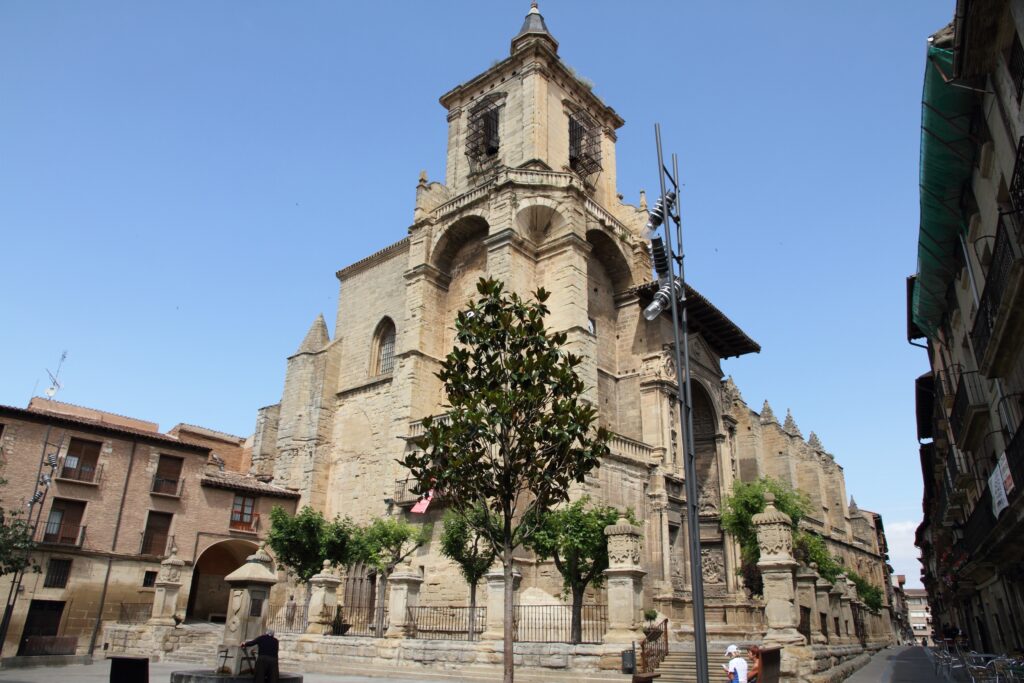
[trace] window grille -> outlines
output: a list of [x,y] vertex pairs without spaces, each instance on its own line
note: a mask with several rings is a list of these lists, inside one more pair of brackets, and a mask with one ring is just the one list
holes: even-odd
[[1011,45],[1008,61],[1008,67],[1015,90],[1015,95],[1019,103],[1024,90],[1024,47],[1021,43],[1020,37],[1015,35]]
[[63,559],[51,558],[48,563],[46,575],[44,581],[44,587],[53,588],[64,588],[67,584],[70,572],[71,563],[71,559]]
[[394,365],[395,330],[393,325],[389,321],[386,326],[381,332],[379,337],[378,364],[378,369],[377,374],[381,375],[385,374],[389,374],[393,371]]
[[496,158],[500,149],[500,103],[497,97],[490,97],[485,99],[471,110],[468,123],[466,143],[466,153],[471,162],[471,170],[475,172],[481,169],[483,165],[490,160]]
[[600,134],[599,127],[595,121],[582,110],[569,115],[569,168],[585,179],[598,172],[602,169],[601,162]]

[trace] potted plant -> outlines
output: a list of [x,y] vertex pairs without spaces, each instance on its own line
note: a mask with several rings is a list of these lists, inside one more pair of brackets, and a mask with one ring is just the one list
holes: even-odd
[[645,622],[644,633],[649,636],[656,631],[655,624],[654,623],[658,616],[657,610],[650,608],[644,610],[643,615]]

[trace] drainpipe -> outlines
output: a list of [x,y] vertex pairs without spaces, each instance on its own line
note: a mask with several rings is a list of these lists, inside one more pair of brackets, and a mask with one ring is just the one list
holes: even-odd
[[112,541],[111,554],[108,559],[104,581],[95,622],[91,635],[88,653],[91,657],[94,653],[98,633],[102,618],[112,568],[113,554],[116,550],[116,545],[125,504],[127,491],[133,467],[137,445],[137,441],[133,441],[123,488]]

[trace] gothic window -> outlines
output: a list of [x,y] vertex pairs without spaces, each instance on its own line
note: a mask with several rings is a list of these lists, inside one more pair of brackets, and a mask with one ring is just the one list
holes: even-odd
[[501,105],[499,96],[490,96],[485,98],[470,111],[467,131],[466,146],[466,153],[471,162],[471,169],[475,171],[480,169],[483,164],[497,157],[500,147],[500,111]]
[[394,365],[395,337],[395,327],[393,322],[386,317],[378,326],[377,332],[375,336],[375,346],[374,375],[382,375],[389,374],[393,371]]
[[582,111],[578,111],[569,115],[569,163],[570,169],[585,179],[601,170],[600,130],[598,125],[589,115]]

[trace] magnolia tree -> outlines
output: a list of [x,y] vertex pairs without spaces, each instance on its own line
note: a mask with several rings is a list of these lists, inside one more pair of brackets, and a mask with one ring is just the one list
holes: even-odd
[[564,350],[566,334],[547,330],[545,323],[549,293],[539,288],[530,302],[505,291],[501,282],[484,278],[476,286],[481,297],[458,315],[456,322],[456,346],[445,358],[437,375],[444,384],[447,401],[447,420],[424,419],[424,435],[415,443],[419,447],[401,461],[418,481],[416,492],[425,495],[432,490],[456,510],[465,511],[481,506],[488,510],[478,529],[502,562],[504,574],[504,682],[513,682],[513,551],[531,540],[538,530],[542,514],[568,499],[570,484],[582,481],[608,451],[606,431],[594,429],[597,409],[580,398],[585,386],[576,371],[582,359]]

